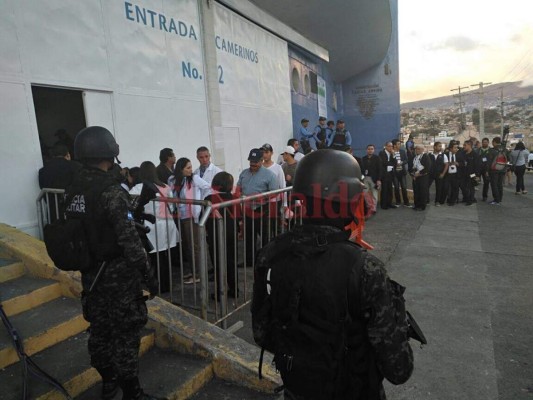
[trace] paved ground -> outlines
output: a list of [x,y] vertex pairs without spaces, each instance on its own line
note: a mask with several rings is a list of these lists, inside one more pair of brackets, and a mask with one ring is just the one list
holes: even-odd
[[[526,176],[526,186],[532,194],[516,196],[512,187],[506,186],[502,206],[494,206],[482,202],[469,207],[460,204],[455,206],[430,207],[424,212],[415,212],[410,209],[382,210],[368,222],[365,238],[375,246],[374,253],[386,262],[390,275],[407,287],[406,298],[408,307],[426,334],[429,344],[421,349],[414,343],[415,370],[411,379],[405,385],[394,387],[388,384],[387,391],[389,400],[420,400],[424,399],[455,400],[510,400],[533,399],[533,242],[533,173]],[[246,325],[236,333],[247,341],[252,341],[248,311],[238,316]]]
[[[404,209],[380,212],[368,226],[367,239],[376,246],[376,252],[384,259],[393,278],[407,286],[406,296],[408,308],[413,312],[428,338],[429,344],[421,349],[415,345],[415,373],[406,385],[386,388],[390,399],[443,399],[493,399],[506,400],[533,399],[533,291],[533,248],[531,239],[533,224],[533,194],[515,196],[513,187],[506,187],[502,206],[497,207],[482,203],[467,207],[462,204],[452,207],[430,207],[424,214]],[[526,177],[526,186],[533,190],[533,173]],[[383,226],[390,224],[394,235],[384,231]]]

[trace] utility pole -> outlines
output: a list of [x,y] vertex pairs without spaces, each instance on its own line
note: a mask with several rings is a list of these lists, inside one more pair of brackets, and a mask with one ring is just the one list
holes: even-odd
[[469,87],[462,87],[459,85],[457,89],[452,89],[449,91],[458,91],[458,94],[454,94],[453,97],[457,97],[459,99],[458,102],[453,103],[459,106],[460,114],[460,126],[459,133],[463,133],[462,132],[466,127],[466,122],[464,116],[463,107],[465,103],[463,100],[464,93],[460,93],[462,89],[466,89]]
[[479,82],[479,84],[473,84],[470,86],[478,86],[479,88],[479,92],[474,93],[480,95],[480,107],[479,111],[480,125],[480,137],[483,137],[485,132],[484,131],[484,85],[488,85],[492,83],[491,82],[485,83],[483,82]]
[[502,138],[503,141],[504,122],[504,109],[503,92],[503,88],[502,86],[501,91],[500,105],[501,117],[501,133],[500,135]]

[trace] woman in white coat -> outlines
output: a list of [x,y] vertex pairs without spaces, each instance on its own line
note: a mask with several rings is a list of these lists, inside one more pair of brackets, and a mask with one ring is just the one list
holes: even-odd
[[[176,245],[179,240],[179,233],[175,224],[173,218],[170,208],[172,204],[161,201],[150,201],[156,199],[160,199],[171,198],[173,194],[169,186],[162,182],[158,179],[155,165],[151,161],[146,161],[141,164],[139,174],[139,178],[142,183],[135,186],[130,192],[130,194],[139,194],[138,208],[136,212],[142,212],[155,216],[155,223],[149,221],[145,219],[144,224],[151,229],[147,236],[154,249],[150,253],[150,259],[154,269],[157,271],[162,294],[170,290],[170,282],[172,274],[171,267],[171,260],[175,265],[178,260],[173,260],[169,259],[169,253]],[[159,268],[156,267],[159,259]]]
[[[199,231],[198,227],[199,217],[202,211],[200,205],[180,204],[178,208],[178,213],[184,254],[190,263],[191,269],[184,272],[183,283],[188,284],[199,283],[198,268],[200,260]],[[176,198],[192,200],[203,200],[207,195],[211,194],[211,188],[209,184],[197,175],[193,175],[193,171],[191,161],[186,158],[181,158],[176,162],[174,174],[169,180],[169,184],[173,190]]]

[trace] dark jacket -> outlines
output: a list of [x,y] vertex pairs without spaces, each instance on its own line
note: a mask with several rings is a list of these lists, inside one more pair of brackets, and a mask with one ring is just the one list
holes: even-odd
[[46,188],[64,189],[73,182],[74,179],[81,168],[81,164],[75,161],[66,160],[65,158],[61,157],[53,158],[46,162],[43,167],[39,171],[39,185],[41,189]]
[[361,168],[363,175],[371,177],[374,182],[381,180],[382,174],[383,164],[382,166],[382,161],[379,156],[374,154],[371,156],[365,155],[361,160]]
[[157,175],[159,180],[164,184],[168,184],[168,180],[173,174],[174,173],[170,170],[168,168],[165,164],[159,164],[156,168]]
[[[381,159],[381,167],[382,165],[381,172],[382,173],[381,178],[382,180],[389,179],[393,179],[394,169],[396,165],[396,159],[394,158],[394,154],[391,154],[389,160],[387,160],[387,154],[385,150],[381,150],[379,154],[379,158]],[[392,169],[390,172],[388,167],[392,167]]]
[[[280,369],[286,388],[295,394],[308,399],[384,399],[382,382],[383,377],[395,384],[401,384],[410,377],[413,367],[413,355],[408,340],[408,329],[403,301],[398,298],[403,288],[389,279],[383,263],[346,239],[330,240],[334,234],[338,239],[341,230],[330,226],[304,225],[278,237],[260,250],[257,257],[252,308],[252,322],[254,337],[257,343],[275,353],[276,368]],[[338,326],[331,325],[343,320],[345,332],[345,351],[346,363],[341,363],[342,381],[334,381],[340,392],[334,398],[319,393],[332,384],[326,373],[317,375],[310,365],[320,365],[321,351],[328,342],[337,339]],[[277,300],[293,300],[292,290],[298,290],[298,310],[291,308],[292,304],[280,304]],[[291,342],[291,331],[301,328],[310,335]],[[284,325],[289,342],[276,334],[279,324]],[[294,311],[299,313],[298,325],[291,324]],[[270,309],[268,302],[268,293],[276,296]],[[313,337],[320,338],[319,348],[314,347]],[[327,238],[325,247],[315,245],[324,241],[319,238]],[[287,354],[292,368],[286,369]],[[285,379],[294,375],[295,380]]]

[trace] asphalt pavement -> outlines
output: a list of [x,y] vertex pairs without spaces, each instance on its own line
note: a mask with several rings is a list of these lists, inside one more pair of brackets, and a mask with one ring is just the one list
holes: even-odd
[[[505,186],[502,206],[495,206],[481,202],[481,193],[477,191],[478,202],[471,206],[460,203],[455,206],[428,207],[425,211],[419,212],[403,206],[397,209],[381,210],[367,222],[364,238],[376,248],[372,252],[386,263],[390,276],[407,288],[405,295],[407,306],[428,338],[428,345],[421,348],[416,342],[412,342],[415,358],[415,369],[410,380],[402,386],[386,385],[387,398],[391,400],[533,400],[533,172],[526,176],[526,188],[532,192],[526,195],[514,195],[514,187]],[[249,309],[235,316],[245,324],[236,334],[253,344]]]
[[[533,399],[533,240],[533,194],[515,195],[513,186],[506,186],[501,207],[480,202],[481,196],[477,191],[478,203],[468,207],[461,203],[455,206],[430,207],[424,212],[414,212],[407,208],[380,211],[367,225],[366,239],[376,246],[375,253],[386,262],[391,277],[407,287],[405,295],[408,309],[412,312],[428,338],[428,345],[421,348],[413,342],[415,357],[415,370],[410,380],[402,386],[387,385],[388,398],[392,400],[406,399],[413,400],[431,399],[508,400]],[[526,174],[526,188],[533,189],[533,173]]]

